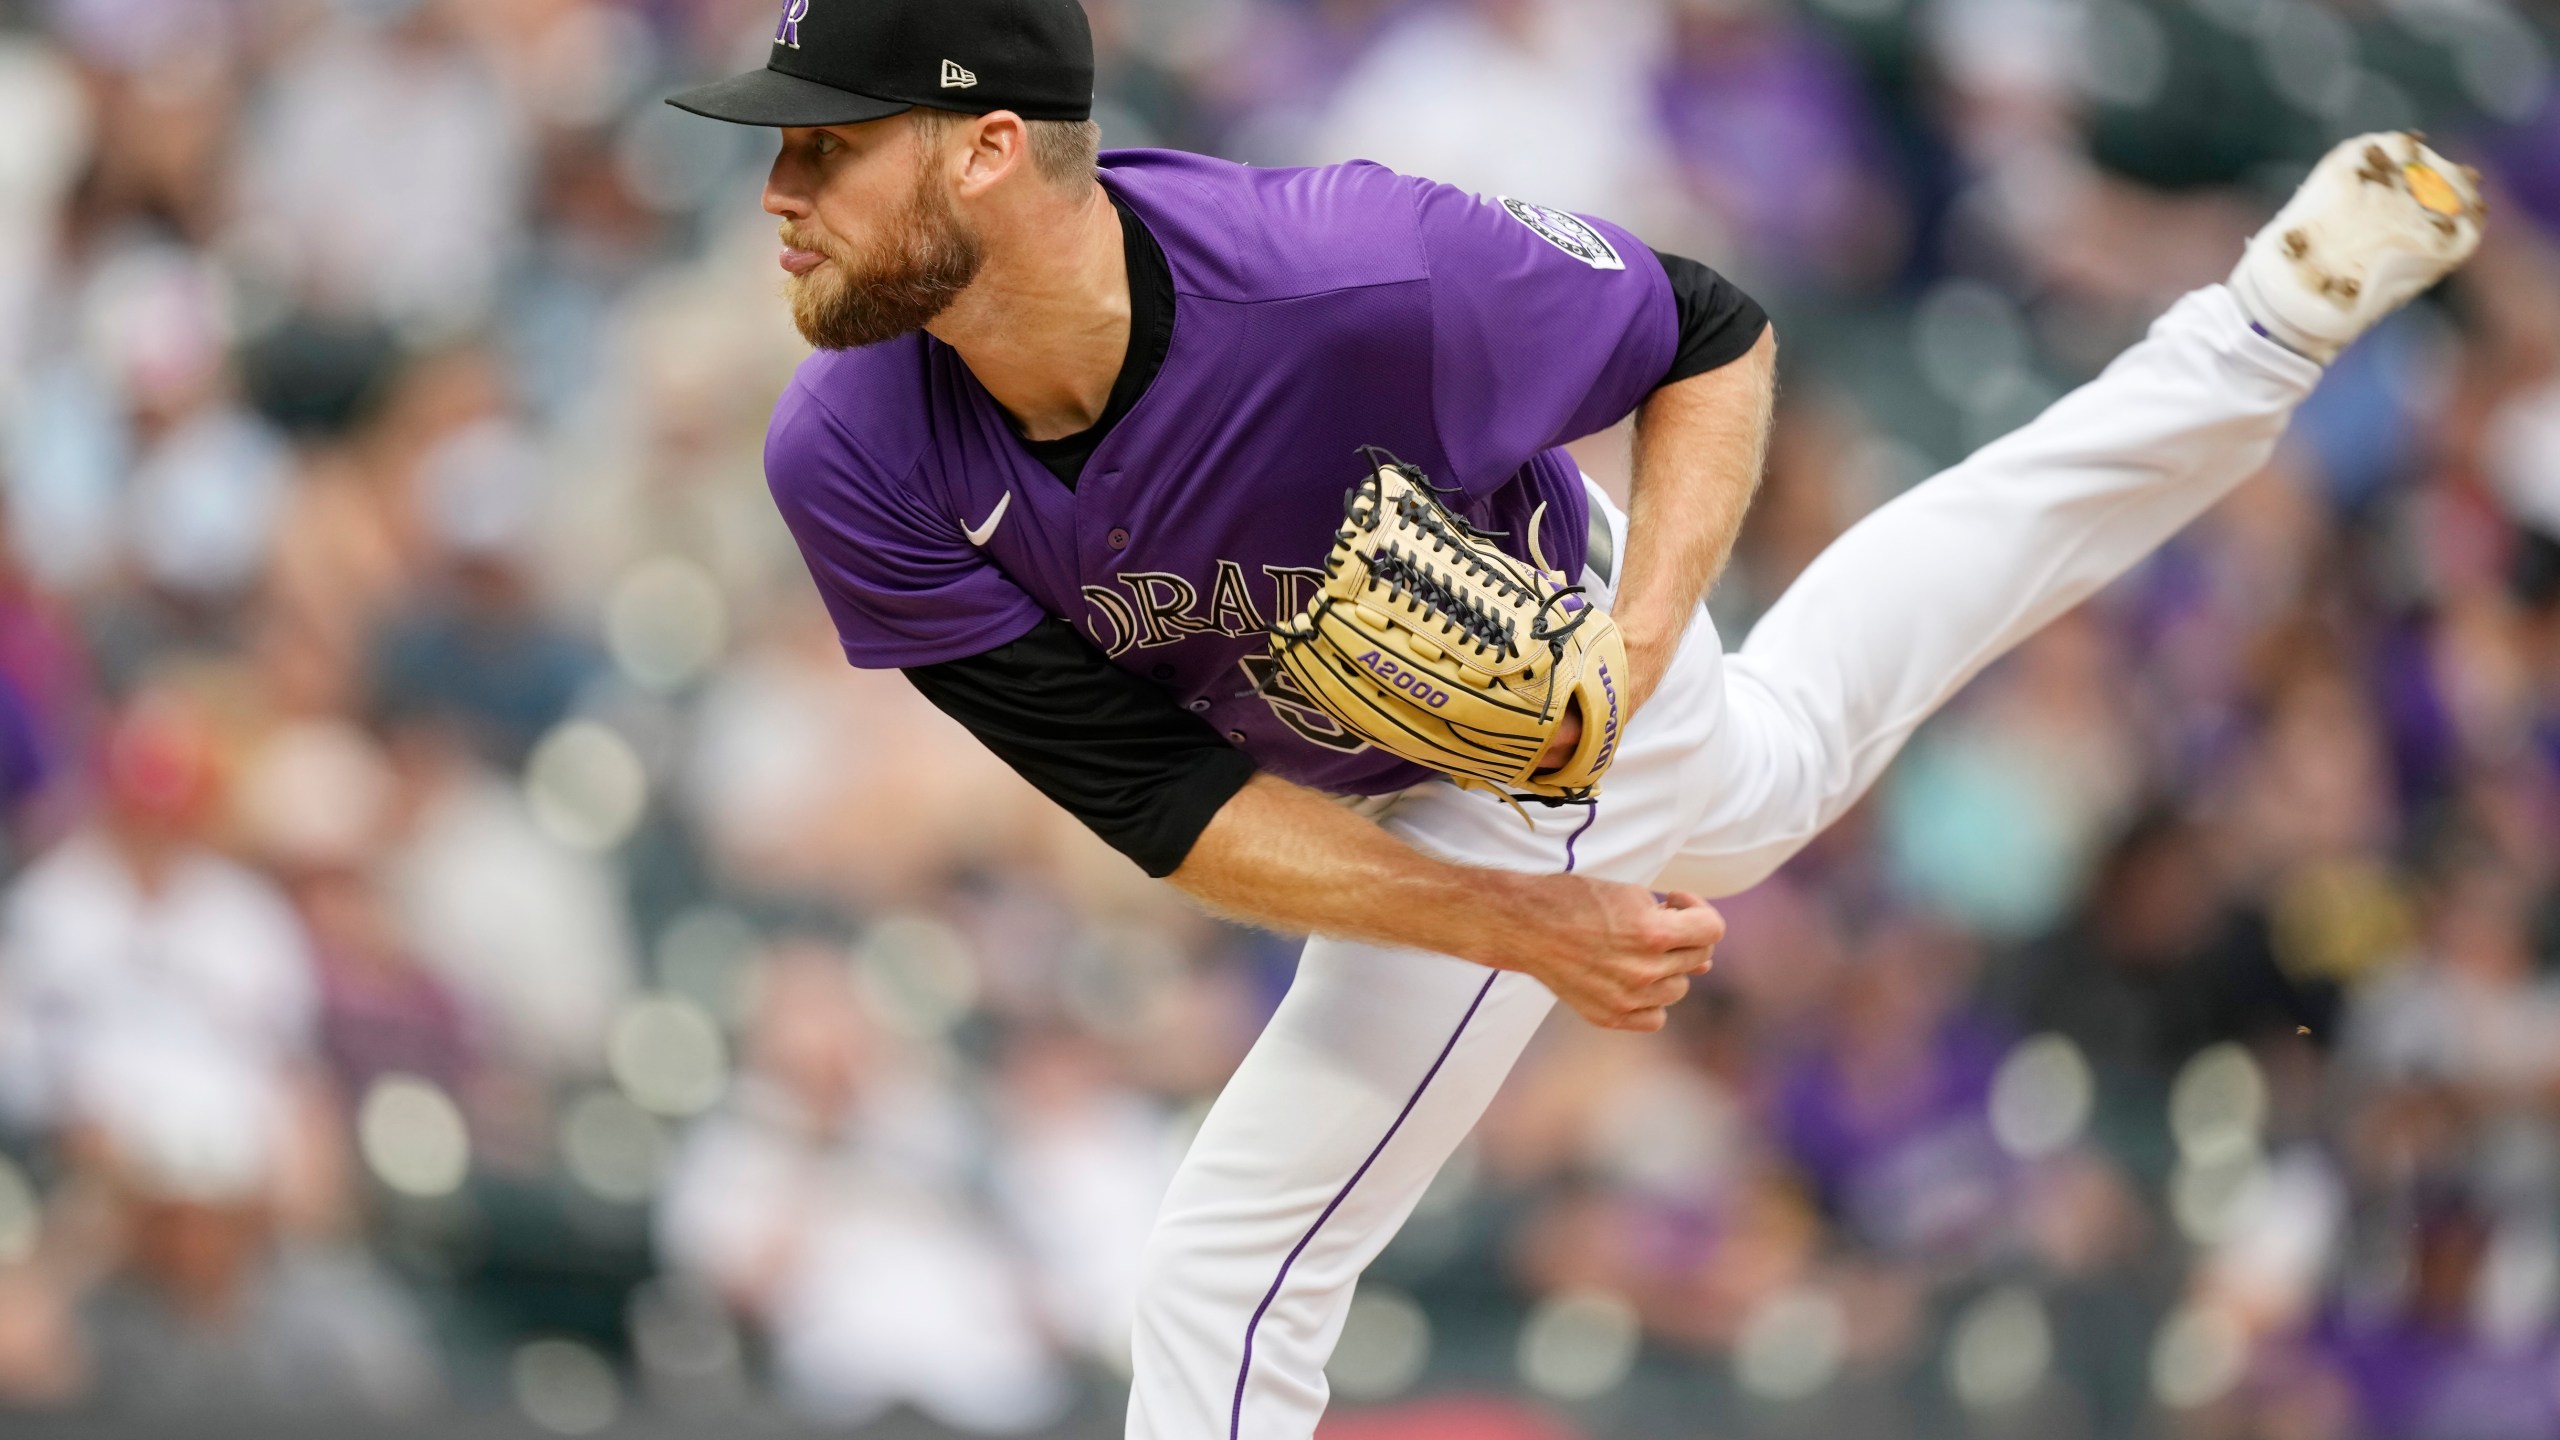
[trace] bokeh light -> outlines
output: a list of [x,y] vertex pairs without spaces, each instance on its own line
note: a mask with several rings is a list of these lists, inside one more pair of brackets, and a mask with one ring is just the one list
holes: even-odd
[[678,1119],[697,1114],[717,1103],[728,1081],[727,1045],[714,1018],[691,1000],[671,994],[637,999],[616,1018],[608,1040],[607,1061],[616,1081],[634,1104],[660,1115]]
[[670,1145],[661,1121],[614,1091],[594,1090],[576,1097],[561,1114],[559,1148],[570,1175],[589,1193],[618,1205],[644,1204],[657,1193],[669,1161]]
[[1994,1077],[1989,1112],[1996,1139],[2012,1154],[2028,1160],[2052,1155],[2077,1142],[2087,1127],[2095,1100],[2095,1080],[2079,1047],[2066,1037],[2048,1034],[2027,1040],[2011,1051]]
[[616,582],[605,610],[606,639],[617,665],[636,683],[653,691],[674,691],[699,678],[721,655],[728,641],[729,622],[726,602],[714,577],[699,564],[677,557],[657,557],[634,567]]
[[686,909],[666,925],[655,948],[657,974],[667,989],[692,1001],[724,1024],[734,1024],[745,1017],[752,1003],[756,961],[763,941],[755,926],[735,909],[718,905],[701,905]]
[[416,1199],[440,1199],[460,1189],[471,1169],[471,1144],[464,1117],[454,1102],[441,1088],[417,1076],[391,1075],[378,1080],[366,1093],[359,1111],[357,1129],[360,1150],[369,1169],[388,1189]]
[[967,938],[945,922],[918,913],[885,916],[867,931],[855,949],[855,961],[866,992],[882,1018],[909,1035],[928,1037],[945,1034],[975,1007],[980,993],[979,965]]
[[2264,1183],[2266,1167],[2254,1152],[2225,1150],[2200,1158],[2182,1158],[2172,1173],[2169,1188],[2170,1211],[2180,1231],[2195,1245],[2209,1247],[2228,1241],[2254,1187]]
[[1626,1382],[1640,1353],[1642,1329],[1634,1307],[1622,1296],[1608,1291],[1569,1291],[1541,1300],[1524,1321],[1518,1344],[1517,1365],[1521,1378],[1535,1392],[1561,1401],[1588,1400],[1611,1392]]
[[542,830],[559,843],[581,851],[610,851],[624,842],[640,822],[649,800],[648,772],[633,746],[609,727],[593,721],[575,719],[545,736],[528,761],[525,782],[528,805]]
[[517,1406],[528,1419],[545,1431],[566,1436],[590,1436],[610,1427],[622,1411],[621,1387],[610,1363],[591,1346],[562,1337],[530,1341],[514,1351],[508,1377]]
[[632,1293],[627,1319],[636,1358],[657,1402],[685,1411],[717,1411],[736,1405],[749,1388],[746,1343],[727,1307],[703,1286],[680,1277],[666,1277],[647,1282]]
[[2249,1354],[2246,1333],[2234,1319],[2219,1310],[2192,1306],[2175,1311],[2158,1331],[2151,1353],[2150,1373],[2152,1392],[2161,1404],[2173,1410],[2190,1410],[2209,1405],[2225,1396],[2242,1375]]
[[1385,1285],[1363,1284],[1355,1297],[1326,1373],[1334,1392],[1351,1401],[1380,1401],[1404,1394],[1419,1379],[1430,1357],[1431,1325],[1421,1306],[1408,1293]]
[[1949,1389],[1967,1408],[1995,1412],[2015,1406],[2032,1396],[2045,1379],[2052,1360],[2052,1335],[2046,1309],[2034,1291],[2014,1286],[1991,1291],[1970,1302],[1957,1317],[1946,1356]]
[[1735,1376],[1745,1392],[1764,1400],[1781,1403],[1802,1400],[1824,1392],[1837,1377],[1844,1362],[1848,1330],[1847,1318],[1836,1294],[1820,1288],[1791,1288],[1771,1294],[1752,1309],[1739,1335],[1734,1352]]
[[2182,1156],[2191,1163],[2210,1164],[2256,1153],[2266,1118],[2267,1092],[2263,1072],[2246,1049],[2235,1044],[2221,1044],[2200,1051],[2178,1074],[2170,1098],[2170,1129]]

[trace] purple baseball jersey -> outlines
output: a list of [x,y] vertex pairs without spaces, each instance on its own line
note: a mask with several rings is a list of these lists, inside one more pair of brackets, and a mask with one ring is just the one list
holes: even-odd
[[1072,492],[1022,447],[1009,420],[952,349],[922,333],[867,349],[814,354],[778,403],[766,454],[769,482],[856,666],[907,669],[981,654],[1064,616],[1123,669],[1155,681],[1273,774],[1336,793],[1383,794],[1415,783],[1428,773],[1362,742],[1301,697],[1268,691],[1267,627],[1306,603],[1342,517],[1345,492],[1366,471],[1357,448],[1378,445],[1464,492],[1460,510],[1524,556],[1533,512],[1547,559],[1577,575],[1587,546],[1588,501],[1563,442],[1604,429],[1632,411],[1669,371],[1677,345],[1676,301],[1654,253],[1616,227],[1513,200],[1482,198],[1363,162],[1319,169],[1263,170],[1173,151],[1113,151],[1102,158],[1101,181],[1143,220],[1165,253],[1178,299],[1169,352],[1151,388],[1099,445]]

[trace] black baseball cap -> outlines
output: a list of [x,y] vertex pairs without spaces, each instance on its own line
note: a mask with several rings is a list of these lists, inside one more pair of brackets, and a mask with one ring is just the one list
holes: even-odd
[[782,11],[767,67],[674,95],[668,103],[690,112],[730,123],[776,127],[842,126],[881,118],[921,106],[980,114],[1006,109],[1032,120],[1081,121],[1092,116],[1094,54],[1089,22],[1077,0],[780,0]]

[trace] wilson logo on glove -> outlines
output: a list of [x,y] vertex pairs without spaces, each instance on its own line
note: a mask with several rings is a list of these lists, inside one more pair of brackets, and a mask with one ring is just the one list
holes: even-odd
[[[1621,724],[1615,673],[1624,671],[1624,648],[1614,620],[1544,560],[1533,516],[1528,546],[1535,563],[1509,555],[1447,507],[1423,473],[1371,449],[1371,474],[1351,490],[1322,581],[1306,608],[1274,627],[1270,651],[1281,672],[1329,716],[1373,744],[1512,802],[1578,803],[1590,799],[1615,755]],[[1584,723],[1572,755],[1554,770],[1538,770],[1539,760],[1577,706]]]

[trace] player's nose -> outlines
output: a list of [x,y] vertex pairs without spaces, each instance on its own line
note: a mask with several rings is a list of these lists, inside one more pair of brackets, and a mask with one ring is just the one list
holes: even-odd
[[812,211],[803,198],[769,181],[763,192],[762,207],[766,213],[788,220],[804,220]]
[[762,193],[762,208],[767,213],[783,219],[796,221],[807,218],[813,211],[809,198],[790,178],[788,171],[791,161],[788,149],[774,161]]

